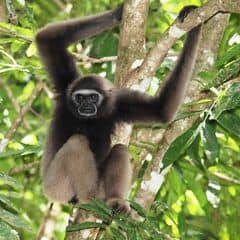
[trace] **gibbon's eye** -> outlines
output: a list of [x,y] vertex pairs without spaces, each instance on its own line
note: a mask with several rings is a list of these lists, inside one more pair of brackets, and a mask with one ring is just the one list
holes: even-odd
[[91,101],[96,102],[100,101],[99,100],[99,98],[98,94],[91,94],[90,97]]
[[79,94],[77,94],[76,93],[75,98],[78,103],[82,102],[84,98],[83,95]]

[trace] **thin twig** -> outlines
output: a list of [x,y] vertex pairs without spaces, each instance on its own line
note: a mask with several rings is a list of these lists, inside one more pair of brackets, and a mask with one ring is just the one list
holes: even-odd
[[50,217],[51,219],[51,215],[53,204],[54,203],[50,203],[48,208],[47,209],[47,210],[44,215],[42,222],[38,230],[38,231],[37,235],[35,239],[37,240],[41,240],[43,235],[44,235],[45,230],[47,223],[49,219]]
[[11,170],[7,173],[12,176],[13,175],[21,174],[22,173],[28,171],[32,169],[37,168],[40,166],[40,162],[39,161],[36,161],[26,164],[14,167],[15,168],[9,169]]
[[15,9],[12,1],[10,0],[6,0],[6,5],[8,12],[8,19],[10,23],[16,25],[18,21],[17,22],[17,17]]
[[[5,81],[1,80],[0,81],[0,86],[3,88],[7,95],[9,100],[10,100],[16,112],[19,113],[21,108],[18,102],[15,98],[15,96],[14,96],[12,91],[8,85],[7,85]],[[25,125],[26,129],[30,129],[31,127],[27,121],[23,120],[23,124]]]
[[59,7],[60,10],[64,11],[65,10],[65,6],[63,2],[60,0],[53,0],[55,4]]
[[99,58],[95,58],[84,55],[83,54],[73,53],[73,56],[79,61],[81,61],[78,63],[82,64],[91,63],[91,64],[100,63],[109,62],[113,62],[117,60],[117,56],[111,56]]
[[42,89],[44,84],[43,81],[40,81],[36,86],[32,94],[25,105],[22,107],[19,113],[19,114],[14,122],[11,127],[6,134],[3,140],[1,141],[0,146],[0,153],[3,152],[7,145],[14,135],[18,128],[22,122],[26,114],[30,109],[32,104],[35,99],[40,93]]
[[19,38],[23,40],[28,42],[32,42],[33,40],[33,38],[22,35],[19,33],[13,30],[11,30],[2,26],[0,26],[0,33],[2,33],[8,35],[13,36],[17,38]]

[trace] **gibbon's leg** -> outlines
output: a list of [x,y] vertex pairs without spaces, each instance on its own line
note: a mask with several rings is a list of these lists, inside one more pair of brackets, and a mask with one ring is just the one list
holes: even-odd
[[97,173],[95,161],[93,154],[90,149],[87,138],[85,136],[76,134],[76,135],[71,136],[68,140],[56,154],[53,160],[44,174],[43,179],[43,183],[44,191],[49,198],[55,201],[66,203],[68,202],[75,203],[79,200],[82,201],[87,201],[94,197],[97,185]]
[[102,177],[103,178],[103,182],[106,200],[107,204],[112,208],[114,213],[122,212],[125,213],[129,212],[130,210],[129,204],[124,200],[129,189],[131,184],[131,177],[132,173],[130,161],[130,156],[128,150],[126,146],[122,144],[116,144],[112,149],[107,159],[107,165],[104,173]]

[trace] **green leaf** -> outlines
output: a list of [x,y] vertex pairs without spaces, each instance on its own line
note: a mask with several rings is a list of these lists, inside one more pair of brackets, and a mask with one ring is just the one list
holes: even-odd
[[22,93],[19,97],[19,101],[22,102],[27,101],[28,99],[32,94],[35,87],[35,85],[33,81],[28,82],[27,84],[23,89]]
[[93,199],[93,204],[95,204],[99,209],[103,210],[103,213],[104,211],[107,215],[111,216],[112,214],[112,210],[108,207],[106,203],[98,199]]
[[219,145],[217,141],[216,134],[216,124],[217,123],[208,121],[209,122],[206,122],[201,132],[201,137],[203,144],[205,153],[207,158],[211,164],[217,163],[216,162],[216,161],[219,155]]
[[72,232],[86,229],[97,228],[104,228],[106,227],[105,224],[101,223],[93,222],[85,222],[78,224],[74,224],[67,227],[66,230],[68,232]]
[[4,152],[0,153],[0,159],[3,158],[12,157],[16,157],[14,156],[18,157],[27,156],[27,155],[36,154],[40,152],[42,150],[39,148],[27,147],[22,150],[9,150],[6,152]]
[[20,240],[18,233],[8,225],[5,223],[0,221],[0,240]]
[[181,211],[178,215],[178,226],[180,234],[180,240],[184,240],[188,238],[186,238],[187,232],[187,230],[186,217],[183,211]]
[[212,117],[212,118],[217,119],[221,114],[223,112],[227,110],[236,109],[234,108],[240,107],[240,83],[233,83],[219,98],[218,102],[213,112]]
[[201,207],[203,208],[207,203],[207,198],[200,181],[195,179],[196,178],[188,178],[187,181],[187,185],[192,191],[198,200]]
[[107,32],[99,35],[93,40],[93,46],[90,52],[90,55],[93,56],[101,58],[101,57],[108,56],[113,56],[117,55],[118,42],[118,38],[113,34],[111,34]]
[[176,121],[190,117],[194,116],[198,116],[203,112],[201,111],[193,111],[189,112],[182,112],[178,113],[176,117],[175,116],[174,121]]
[[21,49],[25,46],[26,42],[20,39],[17,39],[13,41],[11,45],[11,52],[14,53],[21,52]]
[[202,126],[202,124],[194,124],[193,126],[184,133],[176,138],[171,144],[168,148],[163,157],[163,162],[162,160],[163,166],[161,169],[161,171],[168,166],[172,164],[176,161],[184,154],[187,149],[193,142],[198,135]]
[[198,167],[201,163],[200,162],[201,158],[200,153],[200,135],[196,137],[196,138],[187,150],[187,154],[191,157],[190,158],[194,160],[194,163],[198,165]]
[[207,82],[211,82],[214,77],[215,77],[215,73],[213,72],[205,71],[203,71],[199,73],[198,76]]
[[0,220],[7,223],[15,228],[18,228],[23,229],[27,231],[31,231],[30,225],[24,220],[18,216],[10,212],[5,210],[0,207]]
[[127,220],[127,216],[123,215],[116,215],[114,219],[114,223],[113,221],[112,224],[117,224],[117,226],[121,229],[126,232],[127,231],[130,229],[131,229],[132,225],[129,222],[131,219],[128,218]]
[[28,57],[33,57],[31,56],[37,55],[37,48],[35,43],[31,43],[26,51],[27,58]]
[[32,134],[29,134],[27,135],[23,138],[21,140],[22,143],[29,145],[37,145],[38,143],[38,141],[36,135]]
[[6,31],[8,32],[12,35],[22,38],[26,39],[28,41],[32,41],[34,37],[34,33],[30,30],[22,27],[16,26],[15,25],[2,22],[0,22],[0,29],[4,30],[2,31]]
[[22,189],[22,185],[18,183],[15,179],[3,173],[0,173],[0,186],[3,185],[8,185],[14,188],[15,189]]
[[99,217],[103,219],[107,220],[111,217],[110,216],[107,212],[106,214],[106,211],[100,208],[93,203],[83,203],[85,204],[81,204],[80,203],[79,208],[93,213]]
[[25,0],[17,0],[17,1],[21,6],[25,6],[26,2],[25,4]]
[[171,195],[175,198],[175,197],[178,198],[183,194],[185,190],[185,186],[182,180],[182,176],[180,174],[175,168],[171,168],[171,169],[168,174],[168,182],[171,189],[173,189],[174,194],[175,196]]
[[11,209],[17,212],[18,212],[17,208],[16,208],[12,202],[13,201],[8,200],[10,199],[8,198],[4,195],[0,193],[0,202],[1,202]]
[[231,166],[224,165],[220,165],[219,163],[219,165],[211,167],[207,170],[215,176],[224,181],[226,182],[224,183],[232,184],[232,183],[240,185],[240,170]]
[[238,44],[236,44],[229,48],[225,54],[219,58],[216,64],[217,67],[219,68],[226,64],[227,64],[236,57],[239,57],[240,55],[240,45]]
[[217,122],[225,129],[231,134],[233,134],[235,136],[240,137],[240,117],[230,112],[225,112],[221,114],[220,117],[217,118]]
[[230,79],[237,77],[237,76],[240,71],[240,59],[236,59],[238,60],[233,61],[220,69],[216,75],[215,79],[214,80],[214,86],[218,86]]
[[131,201],[129,200],[131,207],[136,211],[137,211],[138,214],[143,217],[146,217],[146,213],[144,208],[140,205],[137,203],[133,201]]
[[119,240],[117,239],[122,240],[126,240],[126,239],[122,232],[118,229],[111,226],[110,226],[109,230],[112,235],[114,238],[114,239]]

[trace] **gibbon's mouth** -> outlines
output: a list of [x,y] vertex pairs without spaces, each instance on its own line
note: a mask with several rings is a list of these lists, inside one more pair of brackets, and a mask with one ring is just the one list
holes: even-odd
[[89,104],[82,104],[82,105],[78,107],[78,112],[81,116],[88,117],[95,116],[97,113],[97,109],[96,105],[92,103],[87,103]]

